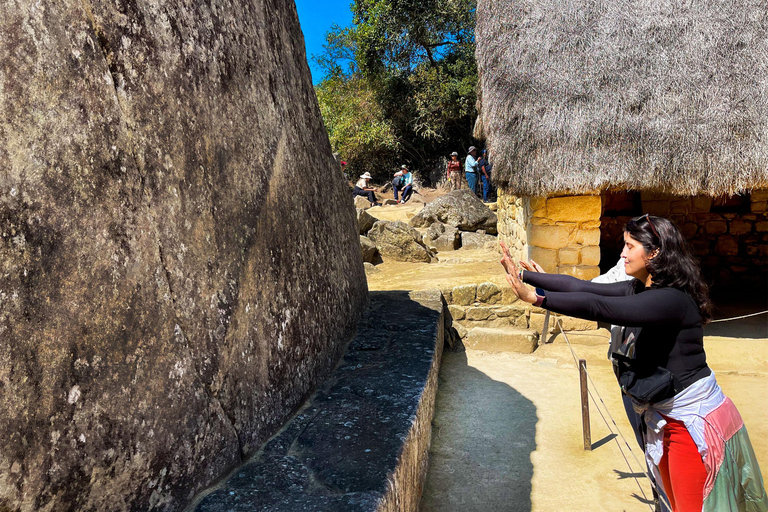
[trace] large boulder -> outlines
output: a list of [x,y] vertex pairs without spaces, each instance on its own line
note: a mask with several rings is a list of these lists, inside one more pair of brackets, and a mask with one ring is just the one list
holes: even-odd
[[459,189],[451,192],[432,201],[424,206],[422,210],[413,217],[409,222],[412,227],[427,227],[434,223],[439,222],[456,227],[462,231],[473,231],[482,230],[495,235],[497,227],[497,216],[472,192],[468,189]]
[[313,89],[294,3],[288,0],[262,1],[172,2],[18,0],[0,6],[0,310],[0,511],[180,510],[197,491],[219,478],[276,432],[334,367],[366,304],[367,292],[350,192],[338,175]]
[[449,251],[456,250],[460,244],[460,232],[455,226],[449,226],[439,222],[434,222],[423,236],[423,240],[428,247],[433,247],[439,251]]
[[474,249],[482,248],[491,249],[495,248],[498,241],[496,236],[473,232],[461,232],[461,248]]
[[423,262],[430,263],[433,258],[431,252],[422,242],[420,233],[402,221],[377,221],[368,233],[368,237],[373,241],[382,256],[398,261],[413,262]]
[[371,228],[377,219],[371,215],[364,209],[356,208],[357,223],[359,230],[359,235],[365,235]]

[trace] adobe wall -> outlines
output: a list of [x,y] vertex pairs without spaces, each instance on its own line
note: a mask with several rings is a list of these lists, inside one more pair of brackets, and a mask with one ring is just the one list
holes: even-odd
[[347,186],[339,177],[316,102],[294,3],[287,0],[220,0],[202,3],[23,0],[0,6],[0,228],[0,510],[25,511],[179,510],[194,493],[227,471],[270,437],[330,372],[354,330],[368,297],[354,213]]

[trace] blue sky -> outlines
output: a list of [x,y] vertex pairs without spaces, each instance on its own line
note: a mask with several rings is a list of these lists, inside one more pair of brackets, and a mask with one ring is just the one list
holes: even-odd
[[318,55],[322,53],[325,34],[334,22],[343,27],[351,24],[352,18],[350,7],[352,0],[296,0],[296,5],[301,26],[305,39],[307,56],[312,74],[313,83],[317,84],[322,79],[321,72],[312,61],[312,55]]

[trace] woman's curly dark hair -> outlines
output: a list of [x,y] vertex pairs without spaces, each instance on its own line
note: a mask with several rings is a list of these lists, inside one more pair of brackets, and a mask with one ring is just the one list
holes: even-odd
[[649,260],[646,267],[652,278],[652,288],[672,287],[687,293],[695,302],[699,309],[703,323],[708,323],[712,318],[712,307],[709,297],[709,291],[708,286],[701,277],[700,268],[691,251],[686,241],[676,226],[668,218],[646,215],[634,218],[627,222],[625,230],[631,237],[642,245],[650,255],[658,248],[658,254],[653,258]]

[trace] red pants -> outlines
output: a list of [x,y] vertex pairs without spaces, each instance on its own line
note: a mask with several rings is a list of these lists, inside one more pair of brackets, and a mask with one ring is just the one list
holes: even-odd
[[682,422],[664,417],[668,423],[664,428],[664,437],[663,442],[664,454],[659,464],[659,468],[665,490],[673,512],[701,512],[703,504],[703,491],[706,478],[706,470],[700,454],[696,445]]

